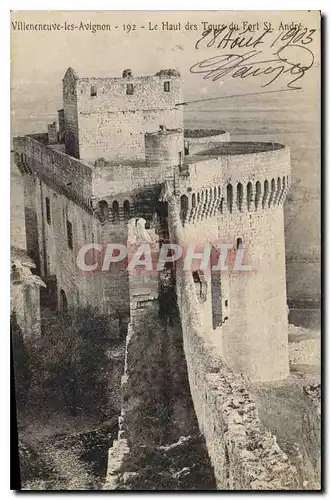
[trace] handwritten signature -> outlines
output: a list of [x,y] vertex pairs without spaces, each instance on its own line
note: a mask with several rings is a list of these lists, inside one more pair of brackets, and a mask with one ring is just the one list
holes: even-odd
[[[215,45],[217,49],[229,49],[226,54],[222,53],[204,60],[193,65],[190,69],[191,73],[200,73],[204,75],[202,79],[209,79],[216,81],[229,75],[233,78],[255,78],[264,75],[268,77],[260,87],[267,87],[286,75],[290,77],[286,84],[286,88],[293,90],[302,89],[298,83],[314,63],[314,53],[306,46],[313,41],[312,35],[315,30],[305,30],[292,29],[287,32],[279,34],[276,39],[272,40],[268,48],[275,47],[276,51],[272,52],[270,58],[262,58],[263,51],[254,48],[263,44],[266,36],[272,32],[267,30],[257,37],[252,36],[248,38],[240,34],[233,38],[233,30],[229,30],[220,38],[224,28],[213,30],[213,38],[208,40],[209,31],[204,33],[202,38],[196,44],[197,49],[201,41],[205,38],[207,48]],[[232,48],[250,48],[243,54],[233,53]]]

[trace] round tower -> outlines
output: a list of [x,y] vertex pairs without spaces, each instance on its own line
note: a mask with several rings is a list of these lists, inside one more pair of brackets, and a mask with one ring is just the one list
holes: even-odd
[[182,129],[168,130],[161,125],[159,131],[145,134],[145,154],[146,168],[151,169],[151,178],[154,177],[159,182],[165,180],[168,175],[172,180],[173,178],[174,168],[181,165],[184,157],[184,138]]
[[[228,271],[222,269],[217,293],[221,295],[219,302],[221,310],[217,311],[220,322],[207,333],[212,341],[234,372],[243,374],[253,380],[274,380],[286,378],[289,373],[285,259],[284,217],[283,204],[290,185],[290,156],[288,147],[273,143],[239,143],[230,142],[221,144],[211,151],[199,155],[199,161],[189,165],[185,178],[179,180],[179,196],[185,198],[187,209],[182,220],[186,237],[190,242],[197,233],[202,240],[233,245],[233,249],[229,252],[227,261]],[[211,304],[216,304],[213,288],[210,282]]]

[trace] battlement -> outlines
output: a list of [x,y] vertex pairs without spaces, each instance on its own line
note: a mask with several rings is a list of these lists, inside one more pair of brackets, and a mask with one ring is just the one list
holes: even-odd
[[185,155],[194,155],[203,151],[207,151],[214,148],[214,143],[219,143],[226,142],[230,141],[230,135],[228,132],[218,129],[184,129],[184,135]]
[[48,145],[47,138],[47,134],[37,134],[33,136],[16,137],[13,141],[15,152],[15,160],[18,167],[23,174],[33,174],[49,186],[73,201],[90,214],[94,214],[91,202],[92,188],[92,171],[91,167],[57,149],[57,145]]
[[222,136],[222,135],[227,133],[228,132],[222,130],[216,129],[185,129],[184,132],[184,137],[188,139],[194,138],[195,139],[203,139],[218,136]]

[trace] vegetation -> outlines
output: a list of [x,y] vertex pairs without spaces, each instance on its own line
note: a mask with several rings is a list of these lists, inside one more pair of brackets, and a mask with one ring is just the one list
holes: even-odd
[[109,327],[109,317],[101,315],[91,308],[79,308],[68,312],[53,314],[44,320],[42,336],[27,340],[26,345],[31,371],[30,400],[35,405],[49,410],[66,411],[72,416],[76,416],[80,413],[104,414],[103,408],[108,408],[109,388],[109,350],[120,345],[120,340],[115,338]]
[[23,409],[27,401],[30,384],[31,380],[30,359],[28,350],[24,342],[23,334],[17,322],[15,313],[13,312],[10,323],[11,337],[12,355],[15,377],[15,387],[17,408],[19,411]]
[[78,308],[65,312],[49,313],[42,321],[42,335],[38,337],[28,337],[24,339],[14,314],[11,319],[11,328],[17,409],[18,415],[19,445],[22,487],[29,489],[95,489],[97,481],[93,463],[101,459],[105,463],[108,448],[113,438],[120,408],[120,380],[123,369],[124,342],[114,335],[109,316],[102,315],[92,308]]

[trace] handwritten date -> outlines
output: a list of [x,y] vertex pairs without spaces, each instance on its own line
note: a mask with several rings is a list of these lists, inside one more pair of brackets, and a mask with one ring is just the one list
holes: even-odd
[[[275,38],[271,37],[272,31],[268,28],[258,35],[245,32],[235,34],[233,30],[223,27],[218,30],[206,30],[196,44],[197,49],[201,47],[202,40],[205,48],[213,47],[223,51],[219,54],[206,59],[193,65],[190,69],[191,73],[202,73],[204,79],[218,80],[228,75],[234,78],[254,78],[264,76],[262,87],[267,87],[286,75],[290,77],[286,83],[286,89],[296,90],[301,88],[299,82],[314,63],[314,55],[308,46],[313,40],[314,30],[293,28],[286,32],[282,32]],[[268,53],[266,58],[262,56],[263,52],[262,47],[263,43]],[[251,49],[240,54],[238,49]],[[224,54],[223,49],[228,51]]]

